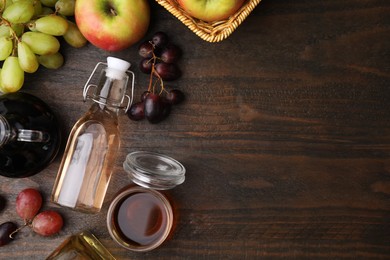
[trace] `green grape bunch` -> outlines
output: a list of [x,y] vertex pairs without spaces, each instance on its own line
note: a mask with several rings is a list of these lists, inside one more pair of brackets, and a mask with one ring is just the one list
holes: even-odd
[[75,0],[0,0],[0,64],[2,63],[0,70],[0,92],[4,93],[15,92],[21,89],[24,83],[25,73],[33,73],[37,71],[40,66],[50,69],[58,69],[63,65],[64,59],[60,51],[60,44],[59,37],[62,37],[66,43],[75,48],[83,47],[87,42],[72,19],[74,15]]

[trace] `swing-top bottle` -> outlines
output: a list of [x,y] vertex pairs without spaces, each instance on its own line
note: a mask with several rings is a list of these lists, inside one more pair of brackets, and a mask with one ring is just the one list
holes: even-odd
[[[85,85],[83,94],[84,100],[88,99],[92,99],[93,103],[89,111],[76,122],[71,131],[64,153],[53,189],[51,200],[60,205],[84,212],[93,213],[99,212],[102,206],[104,199],[112,174],[116,157],[120,146],[120,139],[118,127],[118,115],[120,110],[126,110],[130,106],[132,97],[129,97],[126,93],[128,83],[131,75],[132,81],[132,90],[134,86],[134,74],[129,69],[131,63],[112,57],[107,57],[107,64],[103,63],[98,63]],[[97,85],[89,84],[100,65],[106,65],[107,67],[101,70],[100,79]],[[94,93],[90,95],[91,89]],[[127,105],[124,104],[127,98]]]

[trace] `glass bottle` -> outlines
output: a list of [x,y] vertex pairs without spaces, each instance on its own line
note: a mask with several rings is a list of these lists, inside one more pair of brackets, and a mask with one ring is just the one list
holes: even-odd
[[[52,201],[62,206],[89,213],[96,213],[100,211],[112,174],[117,153],[120,146],[120,139],[118,127],[118,114],[121,109],[127,110],[131,103],[131,98],[126,94],[127,86],[129,79],[129,73],[132,77],[132,90],[134,86],[134,74],[129,69],[131,63],[112,57],[107,57],[107,63],[98,63],[84,87],[83,97],[85,101],[88,97],[94,101],[88,112],[78,120],[72,129],[69,137],[52,192]],[[97,85],[89,84],[100,64],[107,66],[101,70],[99,83]],[[90,89],[95,89],[93,94],[89,95]],[[128,98],[127,106],[124,106],[124,100]]]
[[17,178],[28,177],[38,173],[51,163],[58,153],[61,143],[61,134],[59,125],[56,117],[47,104],[36,96],[26,93],[21,92],[11,93],[0,95],[0,175],[8,177]]
[[105,260],[115,260],[114,256],[109,252],[106,248],[90,231],[84,231],[77,234],[73,235],[69,237],[54,250],[45,260],[59,260],[82,259]]

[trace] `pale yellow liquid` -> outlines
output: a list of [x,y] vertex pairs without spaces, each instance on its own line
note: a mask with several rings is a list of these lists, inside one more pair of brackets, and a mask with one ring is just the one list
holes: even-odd
[[[102,206],[104,199],[112,174],[117,153],[120,143],[118,128],[118,120],[116,112],[105,109],[101,109],[98,104],[94,104],[88,113],[75,124],[70,134],[68,141],[53,190],[52,195],[52,201],[61,205],[73,208],[81,211],[93,213],[99,212]],[[79,138],[82,134],[93,135],[90,151],[88,155],[88,159],[80,165],[77,171],[73,171],[68,172],[72,165],[72,160],[78,156],[76,149]],[[68,205],[65,203],[61,203],[61,198],[65,198],[70,194],[77,197],[77,202],[73,205]],[[79,180],[68,181],[67,174],[81,174]],[[67,192],[61,190],[67,185]],[[82,176],[82,182],[80,185],[81,176]]]
[[111,254],[100,242],[94,235],[87,231],[85,231],[78,234],[69,237],[56,249],[45,259],[48,260],[88,260],[93,259],[116,260]]

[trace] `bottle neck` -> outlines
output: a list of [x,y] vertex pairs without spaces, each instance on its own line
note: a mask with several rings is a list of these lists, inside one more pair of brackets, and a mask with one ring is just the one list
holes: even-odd
[[120,111],[118,109],[123,107],[123,103],[126,93],[127,84],[128,78],[126,77],[119,79],[112,78],[107,75],[103,75],[96,91],[97,97],[92,100],[97,103],[101,109],[107,109],[116,112]]

